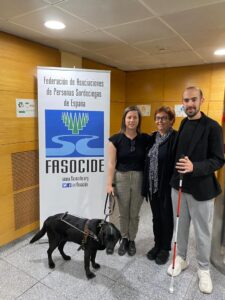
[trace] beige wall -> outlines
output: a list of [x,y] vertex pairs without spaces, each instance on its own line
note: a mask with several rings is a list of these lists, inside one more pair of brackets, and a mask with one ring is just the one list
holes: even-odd
[[[206,100],[202,110],[221,123],[224,100],[224,92],[225,64],[220,64],[164,69],[127,72],[88,60],[66,52],[61,53],[57,50],[36,44],[5,33],[0,33],[0,153],[0,246],[9,242],[29,232],[38,227],[38,155],[37,151],[38,145],[37,118],[16,118],[16,108],[15,104],[16,98],[37,99],[36,66],[74,67],[92,69],[102,69],[111,71],[111,78],[110,135],[119,131],[122,113],[125,107],[131,104],[151,104],[153,113],[156,108],[164,104],[173,105],[180,104],[181,95],[184,88],[189,85],[197,85],[203,89]],[[149,132],[154,130],[154,121],[152,116],[143,118],[143,131]],[[179,125],[181,118],[176,121],[175,128]]]
[[62,51],[61,52],[61,67],[70,68],[82,68],[82,58],[78,56],[71,53],[66,52]]
[[110,70],[111,72],[111,90],[110,99],[111,97],[110,104],[110,134],[117,133],[120,129],[120,125],[122,113],[125,107],[125,82],[126,74],[125,72],[112,67],[97,63],[87,59],[83,59],[83,68],[89,69],[106,70]]
[[[152,113],[150,117],[144,117],[142,131],[150,132],[155,129],[154,119],[153,117],[155,109],[162,105],[168,105],[173,106],[177,104],[181,104],[181,96],[185,87],[195,85],[200,87],[203,91],[205,97],[205,101],[201,109],[208,115],[216,120],[221,124],[224,101],[225,73],[225,64],[208,64],[210,65],[184,67],[163,69],[149,70],[130,72],[126,72],[126,105],[135,104],[151,104]],[[174,128],[178,128],[181,118],[177,118]]]
[[[16,98],[29,99],[37,99],[37,93],[36,74],[37,66],[60,66],[60,55],[59,51],[9,35],[4,33],[0,33],[0,119],[0,223],[0,246],[9,242],[38,227],[38,174],[37,149],[38,145],[37,118],[16,118]],[[36,211],[33,210],[35,205]]]

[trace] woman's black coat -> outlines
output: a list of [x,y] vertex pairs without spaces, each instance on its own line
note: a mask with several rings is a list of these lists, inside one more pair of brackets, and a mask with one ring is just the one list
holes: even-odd
[[[174,130],[166,142],[167,147],[167,151],[166,158],[162,166],[162,174],[158,174],[158,197],[163,200],[164,204],[165,203],[169,200],[171,201],[171,187],[169,183],[173,173],[175,165],[174,161],[175,159],[175,154],[173,149],[175,138],[177,133],[178,132]],[[155,142],[156,135],[157,131],[152,134],[152,139],[151,139],[146,152],[143,183],[142,190],[142,194],[146,199],[148,201],[150,197],[149,190],[149,160],[148,153],[151,148]]]

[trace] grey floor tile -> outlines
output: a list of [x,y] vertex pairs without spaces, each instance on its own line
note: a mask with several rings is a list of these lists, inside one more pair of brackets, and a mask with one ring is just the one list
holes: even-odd
[[[30,244],[7,256],[3,258],[6,261],[10,263],[31,276],[39,280],[44,277],[52,271],[53,270],[48,267],[47,250],[47,244],[37,244],[39,243],[31,245]],[[54,256],[54,260],[56,264],[57,265],[58,265],[64,261],[61,258],[60,254],[58,254]]]
[[97,299],[109,289],[115,282],[107,277],[100,274],[100,272],[96,270],[96,276],[94,279],[88,280],[85,275],[83,263],[83,259],[79,261],[77,260],[75,261],[71,260],[69,264],[61,265],[54,272],[50,274],[41,281],[44,284],[55,290],[57,292],[63,295],[69,299]]
[[100,270],[98,272],[114,280],[118,279],[119,276],[120,278],[121,272],[122,270],[128,267],[128,265],[132,262],[133,258],[128,256],[129,255],[119,256],[117,252],[117,247],[113,255],[107,255],[105,251],[98,251],[97,253],[96,262],[98,262],[101,266]]
[[[211,272],[214,288],[212,295],[204,295],[199,291],[198,286],[197,272],[198,268],[196,258],[195,241],[193,229],[191,225],[188,255],[190,265],[180,276],[174,278],[174,293],[170,295],[169,290],[171,279],[166,273],[169,264],[172,258],[172,254],[170,254],[170,261],[164,266],[157,266],[154,261],[150,261],[146,258],[146,254],[154,245],[154,241],[152,227],[152,218],[150,208],[148,203],[144,202],[141,211],[140,223],[136,241],[137,252],[135,256],[131,257],[127,255],[120,257],[117,252],[118,244],[113,255],[106,255],[105,251],[98,251],[96,260],[101,266],[100,270],[95,271],[96,277],[91,280],[87,280],[84,269],[84,251],[77,251],[78,245],[73,243],[67,243],[65,247],[65,253],[71,256],[71,261],[64,261],[56,249],[52,255],[57,267],[53,270],[49,269],[46,252],[48,247],[46,238],[32,245],[28,244],[33,234],[33,233],[6,246],[0,248],[0,300],[29,300],[67,299],[92,300],[130,299],[173,300],[225,300],[225,276],[212,266]],[[114,216],[115,222],[119,222],[118,216]]]
[[137,291],[131,287],[128,287],[117,283],[100,298],[103,300],[111,300],[115,299],[132,300],[147,300],[151,299],[147,296]]
[[33,235],[33,233],[29,233],[29,234],[10,243],[9,244],[2,247],[0,247],[0,257],[4,257],[9,255],[17,251],[21,248],[28,245],[29,243],[29,241]]
[[1,259],[0,262],[0,299],[3,300],[9,300],[14,299],[20,295],[35,284],[36,280],[10,264],[6,262]]
[[60,294],[55,292],[55,291],[44,285],[40,283],[38,283],[35,285],[20,296],[16,299],[19,300],[67,300],[67,298]]
[[216,299],[221,300],[225,300],[225,276],[215,269],[211,268],[211,276],[213,284],[213,290],[212,294],[209,295],[201,293],[198,286],[198,281],[197,272],[193,275],[193,279],[184,298],[186,300],[201,300],[205,299],[210,300]]
[[[56,266],[55,269],[50,269],[48,265],[48,260],[47,255],[48,243],[46,239],[40,241],[33,244],[28,244],[14,252],[2,258],[9,262],[18,268],[22,270],[31,276],[39,280],[55,270],[58,266],[62,264],[67,264],[71,261],[65,261],[57,249],[54,251],[52,256]],[[65,246],[65,253],[69,255],[73,258],[82,254],[77,252],[78,245],[73,243],[67,243]]]
[[[131,286],[137,290],[147,295],[151,294],[153,289],[156,288],[162,292],[162,296],[168,296],[169,289],[171,277],[166,274],[166,269],[167,271],[168,264],[163,266],[159,266],[153,261],[149,261],[144,257],[138,258],[131,264],[129,266],[122,274],[118,281],[122,284],[126,286]],[[180,297],[183,297],[183,295],[188,288],[193,276],[191,272],[186,271],[181,274],[179,282],[174,279],[174,287]]]
[[211,273],[213,283],[222,288],[225,289],[225,275],[219,271],[213,266],[211,265],[210,271]]

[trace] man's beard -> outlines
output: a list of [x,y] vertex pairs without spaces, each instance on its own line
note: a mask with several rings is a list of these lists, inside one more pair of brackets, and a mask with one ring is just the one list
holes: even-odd
[[199,110],[200,109],[194,108],[193,109],[189,110],[191,109],[186,110],[185,108],[184,110],[185,112],[188,117],[193,117],[198,114]]

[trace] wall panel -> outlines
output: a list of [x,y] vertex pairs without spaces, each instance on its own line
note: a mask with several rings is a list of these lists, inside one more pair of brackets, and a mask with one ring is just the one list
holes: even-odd
[[212,71],[211,86],[209,99],[212,101],[224,101],[224,97],[225,77],[225,65],[224,63],[222,64],[216,64],[212,65]]
[[[185,87],[194,85],[198,86],[203,90],[205,101],[201,107],[202,111],[219,122],[221,124],[224,100],[225,76],[225,64],[208,64],[210,65],[205,65],[182,67],[162,69],[137,71],[131,72],[126,72],[126,104],[151,104],[151,116],[143,118],[143,131],[151,131],[155,130],[155,126],[153,116],[155,109],[162,105],[167,105],[174,106],[181,103],[182,99],[182,94]],[[175,123],[174,128],[178,128],[182,119],[183,118],[177,118]]]
[[[20,186],[15,192],[13,189],[13,169],[12,158],[13,154],[22,153],[26,153],[30,151],[37,151],[38,144],[37,123],[37,118],[16,118],[16,98],[29,99],[37,99],[37,79],[36,81],[37,66],[51,66],[60,67],[60,54],[58,50],[44,46],[1,32],[0,35],[0,99],[0,182],[1,186],[0,193],[0,246],[13,240],[25,234],[38,227],[39,223],[35,217],[19,223],[16,229],[15,216],[15,203],[20,207],[27,207],[24,201],[25,197],[18,197],[18,194],[32,194],[32,190],[38,191],[38,182],[36,181],[27,185]],[[22,154],[20,158],[20,163],[25,166],[30,167],[37,164],[37,155],[32,157],[32,163],[28,156]],[[29,202],[29,208],[32,216],[38,216],[38,194],[36,193],[35,202]],[[38,168],[33,168],[29,171],[34,173],[34,177],[37,178]],[[17,172],[17,177],[23,174],[22,169]],[[17,202],[13,201],[17,198]]]
[[18,143],[25,142],[38,139],[37,122],[37,118],[16,118],[16,98],[27,99],[32,99],[36,100],[37,97],[35,93],[29,93],[13,91],[0,91],[1,96],[0,105],[0,145],[3,144]]
[[197,86],[201,88],[204,92],[205,97],[208,99],[210,94],[211,67],[211,66],[207,65],[208,66],[197,66],[185,67],[173,68],[165,69],[165,74],[164,97],[165,101],[180,101],[184,88],[190,86]]
[[118,131],[120,127],[121,118],[123,111],[125,107],[125,87],[126,73],[122,71],[115,68],[111,67],[98,63],[92,61],[87,59],[83,59],[83,68],[87,69],[106,70],[110,70],[111,72],[111,83],[110,104],[110,134],[115,134],[113,133],[119,132]]
[[164,81],[164,72],[163,68],[158,70],[149,70],[130,72],[126,72],[126,102],[133,103],[138,103],[142,104],[156,101],[160,101],[163,99]]
[[0,33],[0,39],[1,43],[0,52],[0,63],[1,67],[0,72],[0,90],[32,92],[36,92],[37,88],[36,83],[36,66],[60,66],[60,53],[55,49],[44,46],[10,35],[4,33]]
[[[0,137],[0,182],[1,186],[0,193],[0,246],[13,240],[35,229],[39,224],[37,220],[37,193],[38,185],[36,181],[30,186],[24,186],[13,192],[13,177],[12,155],[20,153],[24,164],[29,163],[25,152],[38,150],[37,118],[16,118],[15,98],[37,99],[36,66],[52,66],[59,67],[61,63],[60,54],[58,50],[44,46],[0,32],[0,38]],[[143,117],[142,132],[151,132],[156,129],[153,115],[156,108],[162,105],[172,105],[181,104],[181,95],[185,87],[191,85],[197,85],[204,90],[205,100],[202,110],[221,124],[222,113],[224,104],[225,72],[225,64],[213,64],[196,66],[126,72],[86,59],[82,59],[82,67],[88,69],[111,70],[110,135],[119,132],[122,113],[126,106],[137,104],[151,104],[151,117]],[[22,202],[30,194],[36,195],[29,205],[30,210],[34,209],[31,213],[31,219],[27,218],[29,211],[24,214],[21,222],[15,221],[15,202],[18,207],[23,207]],[[178,128],[182,118],[177,118],[174,127]],[[38,159],[34,158],[33,164],[37,164]]]
[[110,112],[110,135],[111,135],[120,131],[121,122],[122,116],[122,114],[125,108],[125,103],[121,102],[122,103],[117,102],[113,102],[111,103]]
[[215,101],[211,101],[209,102],[208,111],[208,116],[212,118],[218,122],[220,125],[222,121],[222,117],[223,107],[224,105],[222,101],[217,101],[213,100]]

